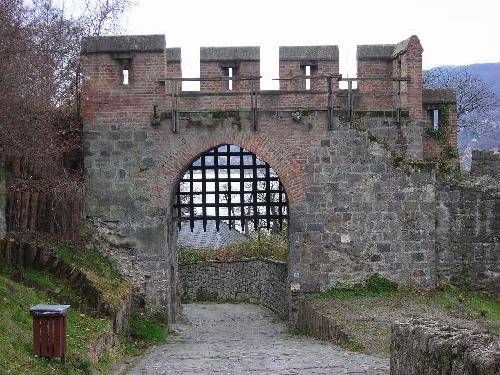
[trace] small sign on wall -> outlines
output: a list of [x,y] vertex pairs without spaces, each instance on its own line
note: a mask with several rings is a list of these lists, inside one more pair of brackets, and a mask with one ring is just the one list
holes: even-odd
[[293,277],[294,279],[298,279],[300,277],[300,273],[298,272],[293,272]]
[[342,234],[340,238],[341,239],[341,243],[350,243],[351,241],[350,236],[347,234]]
[[291,283],[291,290],[292,292],[296,292],[300,291],[300,284],[298,283]]

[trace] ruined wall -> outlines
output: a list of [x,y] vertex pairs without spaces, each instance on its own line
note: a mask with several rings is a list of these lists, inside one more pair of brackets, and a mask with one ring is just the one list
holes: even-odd
[[196,301],[228,301],[242,301],[258,303],[269,308],[283,318],[288,316],[288,297],[287,268],[285,263],[276,261],[254,259],[228,262],[201,262],[179,266],[179,273],[182,291],[182,299]]
[[391,337],[391,345],[390,374],[395,375],[434,374],[471,375],[479,374],[486,375],[498,374],[500,370],[500,338],[496,335],[483,333],[460,327],[450,327],[449,325],[423,319],[414,319],[408,322],[398,323],[392,326]]
[[436,190],[436,253],[437,274],[441,281],[464,287],[491,292],[500,297],[500,192],[493,190],[483,189],[477,186],[459,186],[446,183],[439,183]]
[[[290,222],[289,279],[292,274],[300,292],[316,292],[344,283],[359,282],[375,272],[401,283],[430,287],[435,286],[434,211],[434,176],[432,172],[403,170],[394,166],[394,151],[411,158],[422,156],[422,124],[412,103],[418,102],[418,94],[410,95],[409,83],[405,93],[406,115],[400,125],[401,131],[389,131],[395,122],[393,112],[376,108],[375,103],[365,99],[365,107],[356,109],[355,121],[348,121],[344,110],[334,109],[330,129],[328,124],[327,93],[320,91],[260,91],[255,122],[252,116],[249,92],[228,93],[180,92],[175,101],[177,111],[173,119],[170,85],[159,82],[160,78],[179,72],[165,70],[166,57],[163,38],[153,37],[89,38],[84,44],[82,60],[86,81],[84,99],[84,129],[86,180],[87,185],[86,210],[87,220],[96,234],[97,246],[118,261],[124,274],[135,283],[139,302],[152,311],[159,306],[168,306],[166,314],[173,319],[177,300],[176,279],[177,265],[175,217],[172,206],[178,179],[194,159],[207,150],[220,144],[236,144],[252,152],[270,164],[284,185],[289,201]],[[398,56],[403,55],[402,67],[418,81],[419,74],[413,70],[421,64],[421,47],[413,41],[398,49]],[[327,59],[312,61],[319,71],[335,72],[338,65],[334,54]],[[131,59],[131,84],[122,86],[120,80],[121,59]],[[226,58],[227,49],[211,50],[210,67],[218,50]],[[157,106],[158,119],[153,119],[153,106]],[[335,92],[336,103],[341,94]],[[407,137],[394,136],[403,132]]]
[[477,150],[473,150],[472,153],[471,171],[471,175],[476,176],[490,176],[495,179],[500,180],[500,152],[488,151]]

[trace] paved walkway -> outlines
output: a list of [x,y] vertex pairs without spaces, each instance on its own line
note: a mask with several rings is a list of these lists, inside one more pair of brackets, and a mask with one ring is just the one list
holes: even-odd
[[129,373],[138,374],[258,374],[388,374],[388,361],[367,355],[345,351],[334,345],[307,337],[292,336],[288,332],[286,325],[268,310],[258,306],[246,304],[188,304],[183,306],[186,323],[173,326],[176,333],[168,339],[167,343],[155,349],[140,360]]

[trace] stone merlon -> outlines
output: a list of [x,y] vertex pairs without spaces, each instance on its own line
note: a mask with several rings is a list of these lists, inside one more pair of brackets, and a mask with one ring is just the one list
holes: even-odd
[[101,53],[141,52],[163,52],[165,49],[165,35],[131,35],[129,36],[109,36],[87,37],[83,39],[81,52],[82,54]]
[[395,46],[394,44],[383,44],[379,45],[357,45],[357,60],[373,60],[388,59],[388,60],[392,59],[392,54],[394,50]]
[[359,45],[357,47],[357,60],[390,60],[395,58],[400,54],[405,52],[412,43],[416,44],[422,49],[420,42],[417,36],[414,35],[402,41],[397,44]]
[[230,60],[249,61],[260,61],[260,47],[200,47],[200,61],[226,61]]
[[166,57],[168,62],[180,62],[181,60],[181,48],[175,47],[177,48],[167,48],[166,51]]
[[334,60],[338,61],[339,57],[339,51],[337,45],[327,45],[323,46],[279,46],[279,60],[286,60],[293,61],[302,60]]

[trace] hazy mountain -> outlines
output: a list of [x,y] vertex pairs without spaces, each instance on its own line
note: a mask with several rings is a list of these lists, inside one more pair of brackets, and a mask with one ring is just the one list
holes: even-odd
[[491,85],[496,97],[499,106],[490,113],[485,113],[479,116],[478,122],[484,124],[478,127],[465,130],[460,132],[459,137],[459,147],[461,152],[463,165],[467,171],[470,167],[471,150],[476,149],[480,149],[487,150],[500,148],[500,63],[494,63],[474,64],[463,66],[445,66],[441,68],[452,70],[458,70],[466,68],[479,78]]

